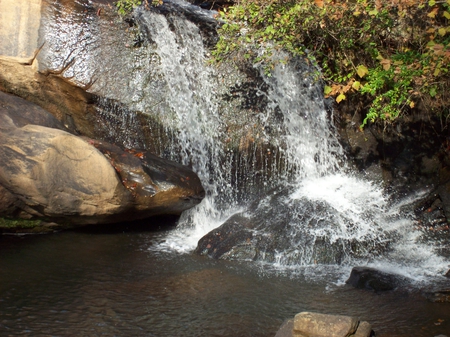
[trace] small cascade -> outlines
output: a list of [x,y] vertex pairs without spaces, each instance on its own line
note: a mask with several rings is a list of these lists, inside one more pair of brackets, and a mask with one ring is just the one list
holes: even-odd
[[277,127],[281,129],[279,141],[290,167],[295,171],[295,180],[299,181],[305,178],[320,177],[344,169],[343,151],[334,134],[330,122],[331,116],[327,114],[324,102],[322,84],[314,79],[314,72],[319,71],[302,60],[298,61],[292,61],[285,64],[280,60],[286,59],[287,55],[280,55],[273,61],[277,63],[270,77],[263,75],[263,69],[259,69],[269,89],[267,95],[270,103],[265,118],[278,111],[283,115],[282,122]]
[[173,238],[167,239],[164,245],[182,250],[191,250],[202,235],[220,224],[229,211],[230,204],[224,200],[230,200],[225,190],[229,185],[229,173],[231,169],[231,164],[227,158],[221,145],[224,138],[223,127],[219,111],[215,88],[215,82],[216,76],[213,68],[207,66],[207,51],[204,46],[202,36],[197,26],[185,18],[174,16],[169,19],[162,14],[153,12],[141,11],[139,15],[140,24],[144,26],[147,33],[147,37],[152,43],[160,60],[159,67],[168,91],[166,104],[170,112],[168,116],[161,116],[171,128],[178,131],[169,151],[173,160],[180,160],[183,164],[192,166],[201,179],[206,192],[205,200],[191,211],[185,212],[179,222],[179,228]]
[[[360,264],[399,269],[402,264],[405,276],[418,278],[422,275],[443,273],[449,262],[435,254],[431,247],[423,247],[419,242],[420,233],[412,230],[413,225],[407,214],[402,214],[399,205],[392,202],[380,186],[355,175],[346,167],[344,152],[335,135],[331,117],[325,106],[321,84],[314,80],[315,68],[301,60],[293,59],[287,62],[276,62],[271,76],[265,76],[262,65],[256,65],[255,70],[263,80],[264,89],[256,94],[266,102],[265,109],[256,113],[261,130],[258,134],[262,139],[270,139],[270,147],[248,146],[238,153],[227,151],[224,112],[216,89],[219,76],[213,67],[207,65],[207,52],[198,27],[186,18],[144,11],[138,14],[160,61],[159,67],[171,99],[164,101],[170,112],[163,116],[176,132],[170,151],[172,158],[192,166],[204,183],[208,195],[201,204],[183,214],[176,229],[162,239],[159,244],[151,248],[187,252],[194,250],[199,239],[213,229],[235,219],[237,214],[246,221],[246,229],[250,236],[227,253],[227,258],[257,260],[278,268],[297,269],[317,265],[350,265]],[[406,253],[417,249],[429,252],[421,256]],[[263,164],[258,166],[254,160],[258,157]],[[242,129],[251,129],[251,125],[245,124]],[[257,183],[254,177],[259,174],[261,178]]]

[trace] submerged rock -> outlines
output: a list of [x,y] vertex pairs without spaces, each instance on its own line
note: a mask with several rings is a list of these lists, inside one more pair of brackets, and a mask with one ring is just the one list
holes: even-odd
[[450,289],[442,289],[440,290],[439,290],[431,292],[425,294],[425,296],[429,301],[437,303],[450,303]]
[[107,223],[138,219],[160,214],[178,214],[200,202],[204,195],[204,191],[198,178],[193,171],[182,165],[158,158],[146,152],[124,151],[118,147],[108,143],[80,138],[68,132],[63,125],[43,109],[21,99],[0,92],[0,200],[5,201],[0,204],[0,216],[27,218],[41,218],[70,225],[81,224]]

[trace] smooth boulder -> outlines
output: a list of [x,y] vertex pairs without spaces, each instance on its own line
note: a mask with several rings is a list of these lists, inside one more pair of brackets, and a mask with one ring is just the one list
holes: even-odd
[[293,328],[295,336],[310,337],[346,337],[354,334],[360,321],[355,317],[335,315],[328,315],[319,313],[303,312],[298,314],[294,318],[294,326]]
[[334,315],[310,312],[301,312],[292,319],[286,320],[282,325],[275,336],[276,337],[359,337],[369,337],[374,335],[371,324],[365,321],[361,321],[355,317],[339,315]]
[[0,92],[0,200],[4,201],[0,206],[0,216],[27,218],[43,218],[47,220],[68,224],[84,224],[107,223],[139,219],[161,214],[176,214],[176,215],[200,202],[204,195],[204,191],[196,174],[187,167],[153,156],[149,153],[139,152],[132,150],[125,151],[114,145],[96,140],[82,138],[68,132],[62,124],[44,110],[19,98]]

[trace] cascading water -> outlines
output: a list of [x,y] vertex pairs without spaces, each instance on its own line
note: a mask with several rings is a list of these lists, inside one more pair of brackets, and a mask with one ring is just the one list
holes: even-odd
[[[41,65],[50,69],[63,70],[63,75],[90,87],[90,91],[98,96],[96,128],[99,134],[126,147],[149,148],[161,156],[192,166],[201,179],[207,194],[200,205],[182,215],[177,228],[150,249],[167,249],[184,252],[194,251],[200,238],[218,226],[236,219],[235,214],[245,221],[245,228],[252,240],[240,243],[228,253],[227,258],[247,258],[266,262],[275,267],[297,269],[317,265],[370,265],[400,270],[412,278],[442,274],[448,267],[448,261],[434,253],[434,248],[425,244],[408,215],[400,213],[401,203],[391,201],[378,184],[357,176],[346,166],[344,153],[337,139],[324,103],[322,86],[313,79],[316,69],[300,59],[277,63],[270,77],[264,75],[263,65],[249,66],[243,71],[232,68],[220,69],[208,64],[209,51],[205,44],[204,25],[214,25],[213,13],[180,1],[166,1],[161,10],[137,9],[133,15],[141,33],[124,33],[123,27],[111,28],[110,19],[98,23],[96,13],[87,2],[79,0],[75,3],[85,9],[84,14],[72,18],[58,10],[47,15],[62,19],[51,22],[44,28],[52,38],[43,46]],[[143,129],[152,137],[152,142],[147,141]],[[70,49],[70,54],[64,53],[66,43]],[[198,19],[203,20],[200,25],[192,23]],[[153,124],[141,116],[150,116]],[[247,253],[239,255],[244,248]]]
[[[145,25],[150,39],[155,45],[160,61],[160,66],[172,98],[168,103],[178,133],[171,152],[179,154],[185,164],[190,164],[199,175],[207,191],[207,197],[200,205],[182,215],[177,228],[152,249],[168,249],[183,252],[193,251],[201,237],[224,222],[232,215],[238,213],[252,222],[251,229],[257,252],[252,259],[269,262],[275,266],[293,269],[317,264],[348,265],[362,264],[399,270],[402,265],[403,274],[420,280],[421,276],[442,274],[448,267],[449,262],[433,253],[433,248],[419,243],[420,233],[412,230],[412,221],[399,213],[399,205],[392,203],[377,184],[355,176],[346,167],[342,148],[336,138],[325,107],[320,84],[313,80],[313,68],[294,60],[286,64],[278,63],[270,77],[265,76],[262,67],[255,67],[265,82],[267,90],[259,92],[267,101],[266,109],[257,115],[261,125],[274,129],[278,137],[272,140],[272,148],[280,155],[265,170],[280,169],[270,180],[271,192],[261,199],[257,194],[244,200],[236,198],[245,181],[237,179],[237,185],[232,183],[232,166],[240,164],[224,150],[224,124],[215,90],[217,78],[213,67],[207,65],[207,53],[197,26],[184,18],[168,18],[164,15],[150,12],[139,12],[141,25]],[[239,254],[231,254],[227,256],[239,258]],[[255,174],[250,166],[248,175]]]
[[203,46],[203,41],[198,27],[190,21],[182,18],[172,17],[170,23],[164,15],[150,12],[140,12],[141,25],[145,25],[148,37],[155,45],[160,61],[161,72],[167,85],[170,99],[167,103],[172,114],[170,124],[178,132],[169,152],[176,155],[185,165],[191,165],[199,176],[206,191],[206,199],[192,212],[186,212],[181,220],[179,225],[181,232],[186,233],[185,226],[189,227],[188,231],[192,233],[190,238],[183,233],[183,239],[175,243],[167,239],[163,245],[181,249],[190,249],[195,242],[193,232],[197,232],[198,238],[215,222],[219,223],[223,213],[219,203],[226,172],[219,168],[218,164],[224,156],[222,148],[216,145],[223,138],[221,121],[218,115],[218,108],[212,79],[214,75],[211,68],[205,67],[207,52]]

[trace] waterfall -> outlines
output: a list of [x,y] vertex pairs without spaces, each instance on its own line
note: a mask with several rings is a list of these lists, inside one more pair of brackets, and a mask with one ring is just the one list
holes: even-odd
[[[271,76],[265,76],[262,65],[255,65],[254,71],[263,79],[265,89],[256,93],[266,101],[266,108],[255,116],[262,127],[260,138],[271,136],[263,130],[268,129],[276,136],[271,138],[271,150],[248,148],[247,154],[238,156],[227,151],[223,140],[227,138],[223,108],[217,91],[219,75],[213,66],[208,65],[208,53],[198,27],[186,18],[145,11],[140,11],[139,17],[160,61],[158,66],[169,93],[164,105],[167,109],[161,117],[176,130],[170,150],[171,155],[184,163],[192,166],[201,179],[207,192],[205,200],[199,205],[183,214],[176,229],[163,238],[153,249],[186,252],[194,250],[199,239],[237,213],[253,222],[251,229],[258,251],[254,259],[281,268],[295,269],[319,264],[346,265],[364,264],[399,271],[409,277],[419,279],[424,275],[439,274],[448,268],[448,261],[434,253],[432,247],[420,242],[420,233],[413,230],[412,220],[400,211],[402,204],[391,200],[379,185],[355,174],[347,167],[343,150],[338,141],[324,102],[321,85],[314,78],[315,68],[300,60],[276,63]],[[253,177],[257,174],[263,175],[259,186],[263,193],[248,193],[246,198],[239,198],[240,189],[246,189],[246,183],[255,184]],[[267,160],[263,169],[248,161],[252,151],[260,151]]]
[[412,216],[402,210],[405,203],[411,203],[415,196],[399,201],[388,196],[380,185],[352,171],[348,164],[332,123],[332,116],[324,101],[321,83],[315,80],[318,69],[301,59],[290,59],[280,53],[275,56],[271,77],[266,75],[264,64],[244,65],[245,69],[233,66],[232,59],[220,66],[210,64],[209,46],[215,41],[204,42],[213,35],[214,13],[177,0],[165,1],[163,6],[151,10],[135,9],[133,26],[123,23],[111,25],[118,15],[101,12],[107,19],[99,20],[95,10],[88,1],[76,1],[85,11],[73,18],[58,7],[49,17],[58,17],[43,28],[52,39],[47,40],[40,54],[40,66],[58,71],[75,82],[86,86],[95,97],[97,113],[93,122],[98,136],[126,147],[145,148],[163,157],[191,166],[201,179],[207,195],[201,204],[182,214],[176,229],[162,237],[150,249],[190,252],[196,248],[198,240],[213,229],[229,222],[245,219],[243,227],[249,234],[250,241],[238,243],[231,256],[239,259],[239,249],[247,249],[245,257],[276,268],[296,270],[312,266],[329,265],[338,266],[369,265],[401,272],[412,278],[442,274],[448,267],[449,262],[438,254],[414,227]]

